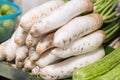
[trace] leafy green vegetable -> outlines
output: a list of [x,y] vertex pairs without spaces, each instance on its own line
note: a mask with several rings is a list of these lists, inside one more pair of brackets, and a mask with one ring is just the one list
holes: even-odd
[[105,46],[104,50],[105,48],[105,54],[107,55],[113,51],[114,49],[115,51],[115,49],[109,46]]
[[103,17],[104,23],[110,23],[114,21],[118,20],[119,16],[115,16],[119,13],[116,9],[116,7],[118,3],[118,0],[93,0],[94,4],[94,8],[95,6],[94,11],[95,12],[101,14]]
[[67,2],[71,0],[69,0],[64,0],[64,2]]

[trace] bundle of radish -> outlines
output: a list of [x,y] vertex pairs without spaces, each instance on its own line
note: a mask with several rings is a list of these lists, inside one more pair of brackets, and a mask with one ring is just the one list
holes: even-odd
[[[0,60],[5,62],[11,65],[16,68],[26,71],[39,76],[46,80],[50,80],[61,79],[69,77],[72,77],[72,75],[75,69],[84,67],[89,65],[99,60],[105,56],[105,54],[106,50],[104,48],[102,44],[106,45],[111,40],[116,37],[116,33],[120,30],[119,17],[119,4],[117,7],[117,0],[114,1],[110,0],[51,0],[40,6],[34,8],[29,11],[21,17],[18,27],[11,38],[0,45]],[[111,45],[112,47],[117,45],[119,38],[116,39]]]
[[55,10],[61,6],[64,5],[65,2],[62,0],[52,0],[44,4],[34,8],[35,9],[31,9],[30,11],[23,15],[23,16],[20,21],[20,24],[23,29],[27,32],[29,32],[29,31],[36,22],[40,22],[41,20],[49,15]]
[[[63,25],[65,24],[70,20],[76,16],[77,16],[83,13],[90,11],[92,11],[93,7],[92,2],[89,0],[72,0],[66,3],[66,4],[62,6],[58,9],[52,13],[52,14],[47,17],[43,19],[38,23],[33,26],[30,32],[34,37],[37,37],[43,34],[45,34],[59,28]],[[75,7],[72,6],[76,5],[75,6]]]

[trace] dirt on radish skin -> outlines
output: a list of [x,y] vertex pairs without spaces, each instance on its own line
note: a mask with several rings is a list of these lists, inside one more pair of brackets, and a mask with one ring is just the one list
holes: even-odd
[[54,33],[51,33],[46,36],[44,37],[46,38],[44,38],[38,42],[37,46],[36,47],[36,52],[39,54],[41,54],[54,46],[53,45],[52,42],[53,44],[53,39]]
[[54,35],[54,38],[53,45],[56,47],[64,48],[63,47],[68,45],[69,44],[70,44],[77,39],[78,39],[83,36],[92,32],[98,29],[102,26],[103,22],[102,16],[96,13],[92,13],[84,16],[77,17],[72,20],[61,28],[56,31]]
[[99,31],[96,31],[79,39],[75,41],[69,45],[63,48],[56,48],[53,50],[52,50],[51,54],[53,54],[58,57],[65,58],[72,56],[74,56],[87,53],[88,52],[94,51],[95,50],[99,47],[101,46],[105,39],[105,33],[101,30],[97,30]]
[[40,57],[41,55],[42,54],[37,54],[35,50],[35,47],[30,47],[29,50],[29,54],[28,52],[29,56],[29,60],[33,62],[37,61]]
[[16,34],[15,33],[15,38],[14,39],[15,43],[21,46],[25,45],[25,39],[26,41],[27,33],[20,27],[22,26],[18,26],[18,30]]
[[34,38],[36,37],[34,37],[30,34],[28,34],[26,38],[26,41],[25,42],[27,46],[32,47],[36,46],[36,44],[37,44],[39,40],[43,38],[42,36],[40,37]]
[[4,50],[4,54],[7,60],[7,61],[11,61],[15,59],[16,55],[16,53],[15,53],[17,49],[17,48],[21,47],[17,44],[16,44],[14,40],[15,38],[16,33],[20,30],[19,29],[18,27],[17,29],[13,34],[11,38],[10,37],[9,41]]
[[31,71],[36,65],[34,64],[36,63],[32,61],[28,58],[30,57],[27,57],[24,62],[24,70],[27,71]]
[[74,70],[78,68],[84,67],[95,62],[96,61],[97,61],[103,57],[105,56],[105,52],[103,48],[104,47],[101,47],[96,50],[90,53],[85,54],[73,57],[70,58],[62,62],[51,65],[45,67],[40,69],[40,73],[39,71],[41,77],[46,80],[52,80],[64,78],[69,77],[71,77]]
[[16,51],[16,56],[15,63],[17,67],[22,68],[23,67],[25,58],[28,56],[28,47],[26,46],[23,46],[19,47]]

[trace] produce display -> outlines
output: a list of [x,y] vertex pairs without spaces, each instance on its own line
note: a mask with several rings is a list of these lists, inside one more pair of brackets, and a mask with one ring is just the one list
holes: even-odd
[[[9,63],[12,68],[14,64],[14,68],[23,70],[31,75],[35,75],[39,80],[114,80],[112,79],[118,80],[120,79],[119,75],[120,65],[119,66],[120,60],[120,21],[119,23],[120,17],[120,2],[117,0],[62,0],[51,0],[47,2],[30,10],[21,17],[17,28],[10,39],[0,44],[0,59],[1,61]],[[0,27],[0,37],[5,33],[4,28],[8,28],[14,24],[11,20],[2,22],[3,27]],[[9,14],[4,11],[9,11],[10,14],[11,12],[7,9],[11,8],[5,5],[0,9],[2,14]],[[1,9],[5,7],[7,7],[3,10]]]
[[[15,18],[11,18],[11,19],[0,20],[0,42],[1,42],[7,39],[6,35],[7,36],[9,36],[13,33],[16,22],[16,19]],[[2,17],[9,15],[11,15],[15,13],[15,9],[9,5],[5,4],[0,4],[0,16],[4,16]]]

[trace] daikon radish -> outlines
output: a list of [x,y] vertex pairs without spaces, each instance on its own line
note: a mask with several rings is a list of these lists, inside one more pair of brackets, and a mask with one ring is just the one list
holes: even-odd
[[0,44],[0,60],[4,60],[5,59],[4,50],[9,41],[9,40],[6,41]]
[[54,33],[51,33],[49,34],[43,39],[39,41],[36,47],[36,52],[39,54],[41,54],[45,51],[53,47],[52,42],[53,44],[53,39]]
[[35,75],[39,75],[40,69],[40,68],[41,67],[37,66],[32,69],[32,73]]
[[28,34],[25,42],[26,42],[26,45],[30,47],[34,47],[38,42],[41,38],[42,40],[42,37],[36,38],[34,37],[30,34]]
[[64,58],[76,55],[78,55],[93,51],[97,49],[99,47],[100,47],[103,42],[104,42],[105,38],[105,33],[101,30],[97,30],[99,31],[94,32],[79,39],[75,41],[71,44],[64,48],[57,48],[53,50],[52,50],[51,54],[53,54],[57,56],[58,57]]
[[23,46],[19,47],[16,51],[16,55],[15,64],[18,65],[16,66],[21,68],[24,64],[24,61],[25,59],[28,55],[28,47],[26,46]]
[[34,8],[30,10],[30,11],[23,15],[20,21],[20,24],[23,29],[27,32],[29,32],[29,31],[33,25],[37,22],[38,22],[42,19],[49,15],[50,14],[55,10],[61,6],[65,3],[63,0],[51,0],[49,1],[44,4]]
[[29,50],[29,57],[30,61],[35,61],[39,59],[41,55],[42,54],[37,54],[34,47],[31,47]]
[[25,42],[27,35],[27,33],[19,26],[18,25],[18,30],[16,34],[15,33],[15,38],[14,39],[15,43],[21,46],[22,46],[26,43]]
[[34,37],[37,37],[43,34],[45,34],[59,28],[63,25],[65,24],[70,20],[76,16],[77,16],[83,13],[90,11],[92,11],[93,7],[93,5],[91,1],[89,0],[72,0],[66,3],[66,4],[62,6],[51,14],[45,18],[41,20],[38,24],[35,24],[32,28],[30,32]]
[[120,46],[120,37],[117,37],[116,39],[112,41],[109,45],[110,46],[114,48],[119,48]]
[[84,67],[95,62],[96,61],[100,60],[101,58],[105,56],[105,52],[103,48],[104,47],[101,47],[96,50],[92,52],[85,54],[73,57],[70,58],[62,62],[55,64],[47,66],[43,68],[41,68],[39,74],[40,72],[40,77],[41,77],[46,80],[52,80],[59,79],[63,78],[70,77],[72,76],[73,72],[75,69]]
[[58,29],[59,30],[55,32],[53,44],[54,44],[54,46],[62,48],[63,47],[69,44],[75,40],[81,37],[94,31],[98,29],[102,26],[103,22],[102,16],[96,13],[94,13],[80,17],[78,17],[74,19],[64,26],[62,28]]
[[33,69],[36,65],[35,66],[35,62],[31,61],[30,61],[29,57],[27,57],[24,62],[24,69],[25,71],[29,71]]
[[17,28],[17,29],[12,36],[9,41],[4,50],[4,53],[6,57],[7,61],[11,61],[15,59],[16,55],[15,53],[17,49],[17,48],[20,46],[16,44],[14,40],[15,36],[17,32],[18,30],[19,32],[19,28]]
[[51,53],[52,49],[51,49],[47,51],[43,53],[43,54],[40,58],[36,63],[36,65],[40,67],[44,67],[56,61],[57,60],[62,59],[52,54]]

